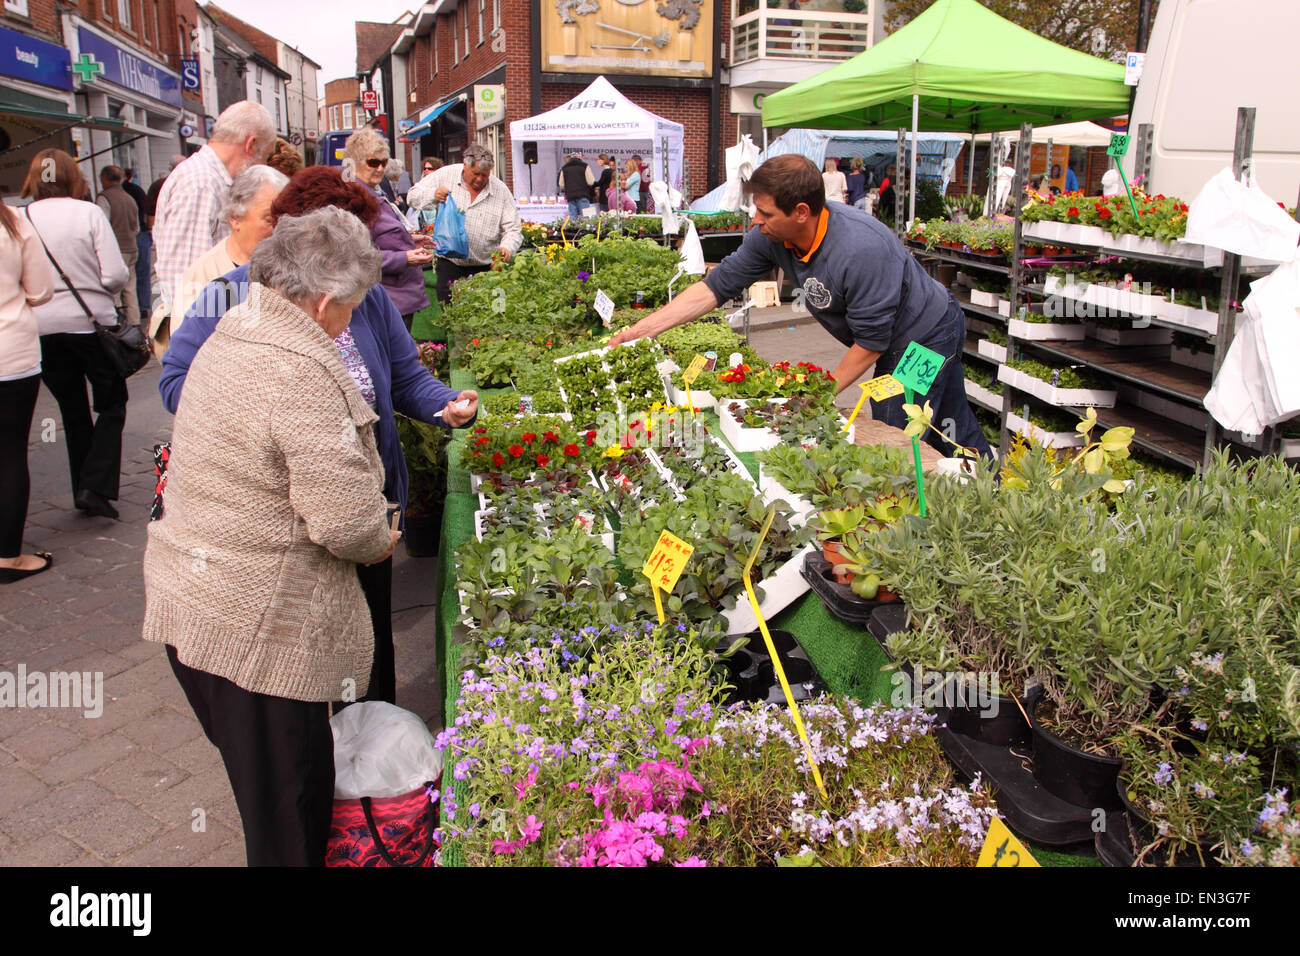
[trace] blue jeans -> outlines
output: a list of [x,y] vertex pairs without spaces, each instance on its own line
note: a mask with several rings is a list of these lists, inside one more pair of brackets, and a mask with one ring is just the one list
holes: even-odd
[[590,204],[590,200],[583,198],[568,200],[567,207],[568,216],[572,219],[577,219],[582,217]]
[[137,247],[139,255],[136,264],[136,289],[142,320],[147,328],[151,305],[151,260],[152,240],[150,231],[141,230],[137,235]]
[[[927,401],[932,405],[934,427],[960,445],[973,449],[986,459],[992,459],[991,449],[970,406],[966,396],[962,363],[962,351],[966,334],[965,314],[958,303],[950,296],[949,310],[942,324],[919,343],[948,359],[925,397],[915,396],[916,403],[922,405]],[[902,408],[906,395],[899,395],[882,402],[871,400],[872,417],[899,428],[907,427],[907,418]],[[885,352],[877,361],[874,375],[879,376],[892,372],[909,343],[903,343],[900,347]],[[953,445],[930,429],[923,439],[948,457],[953,454]]]

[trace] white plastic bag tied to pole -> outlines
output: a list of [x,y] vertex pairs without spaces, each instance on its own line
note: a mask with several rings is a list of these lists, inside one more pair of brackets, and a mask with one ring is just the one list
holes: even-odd
[[1185,241],[1199,243],[1242,255],[1277,262],[1288,262],[1295,256],[1300,238],[1300,223],[1293,219],[1248,176],[1248,183],[1238,182],[1228,166],[1209,180],[1189,206]]
[[681,248],[681,254],[686,274],[702,276],[706,270],[706,264],[701,242],[694,221],[688,219],[686,235]]
[[736,145],[726,150],[726,189],[718,206],[719,210],[740,210],[744,207],[743,185],[751,176],[759,161],[760,153],[749,135],[745,134]]
[[676,234],[680,228],[679,220],[674,210],[680,208],[681,194],[675,190],[671,190],[667,183],[660,181],[653,181],[649,187],[650,194],[654,202],[656,210],[661,212],[663,235]]

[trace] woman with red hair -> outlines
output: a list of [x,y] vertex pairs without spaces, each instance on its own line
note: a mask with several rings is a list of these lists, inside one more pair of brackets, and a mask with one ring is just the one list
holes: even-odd
[[[415,344],[383,286],[377,284],[368,292],[335,342],[345,367],[380,420],[374,426],[385,473],[385,496],[405,509],[407,498],[407,471],[394,417],[395,411],[415,420],[451,428],[471,424],[477,413],[477,394],[474,390],[457,391],[438,381],[419,360]],[[245,264],[207,286],[187,313],[163,358],[159,388],[165,406],[174,414],[181,400],[185,377],[200,346],[215,332],[227,310],[248,298],[248,268]],[[273,221],[330,206],[347,210],[369,228],[380,213],[379,202],[365,186],[344,181],[338,168],[312,165],[295,174],[270,207]],[[358,567],[358,576],[370,610],[375,637],[375,653],[367,699],[395,703],[396,680],[391,625],[392,557],[378,564]],[[340,688],[339,699],[345,699],[345,688]]]

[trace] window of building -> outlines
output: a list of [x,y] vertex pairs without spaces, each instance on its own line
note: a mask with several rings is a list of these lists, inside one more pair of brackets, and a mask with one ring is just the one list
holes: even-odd
[[161,49],[161,38],[159,0],[152,0],[153,35],[157,40],[158,47]]
[[255,99],[258,104],[262,104],[262,92],[260,87],[255,90]]
[[463,13],[463,28],[465,57],[468,57],[470,48],[469,12],[467,3],[460,6]]
[[113,17],[113,12],[114,0],[103,0],[102,5],[102,14],[106,20],[112,21]]
[[493,26],[494,32],[501,27],[501,0],[492,0],[493,6]]
[[282,129],[281,99],[277,92],[274,98],[274,112],[273,114],[277,129]]
[[478,0],[477,18],[478,34],[478,45],[484,43],[484,25],[486,0]]
[[130,29],[132,25],[131,10],[131,0],[118,0],[118,16],[120,24],[125,28]]
[[341,128],[340,123],[340,118],[339,105],[330,107],[330,126],[331,130],[337,130]]
[[263,82],[264,75],[262,66],[256,66],[256,84],[260,86]]
[[353,104],[347,103],[342,105],[342,122],[343,124],[341,128],[345,129],[349,129],[353,128]]
[[452,13],[453,21],[452,25],[453,41],[453,68],[457,65],[460,58],[459,33],[455,19],[456,13]]
[[438,72],[438,53],[437,44],[438,38],[436,24],[435,24],[429,35],[431,51],[431,57],[432,71],[431,75],[436,76]]

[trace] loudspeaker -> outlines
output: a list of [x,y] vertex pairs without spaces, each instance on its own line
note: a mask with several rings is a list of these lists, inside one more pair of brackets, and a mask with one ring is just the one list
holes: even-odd
[[538,164],[538,144],[534,141],[524,141],[523,146],[524,164],[533,165]]

